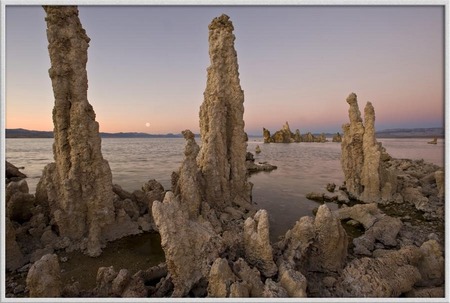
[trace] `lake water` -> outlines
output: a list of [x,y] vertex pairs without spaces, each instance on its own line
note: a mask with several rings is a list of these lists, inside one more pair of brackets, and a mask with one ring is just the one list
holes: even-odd
[[[256,161],[265,161],[279,167],[271,172],[261,172],[251,176],[250,181],[254,184],[253,191],[253,200],[258,207],[268,210],[270,220],[272,240],[285,233],[287,229],[291,228],[300,217],[312,214],[312,210],[320,204],[304,198],[306,194],[313,191],[324,191],[324,187],[328,183],[342,184],[344,179],[340,163],[341,148],[339,143],[328,142],[320,143],[264,144],[261,138],[250,138],[248,145],[248,151],[254,152],[256,145],[260,146],[262,153],[255,156]],[[185,139],[167,139],[157,138],[153,139],[103,138],[102,143],[102,150],[104,158],[108,160],[113,174],[113,182],[122,186],[125,190],[132,191],[141,188],[142,184],[151,179],[155,179],[161,183],[165,189],[170,189],[170,183],[171,173],[179,168],[182,161],[185,143]],[[25,167],[22,171],[28,176],[27,180],[31,193],[35,192],[36,186],[45,165],[53,161],[52,148],[53,139],[6,139],[6,160],[19,167]],[[444,166],[444,141],[440,138],[437,145],[427,144],[428,139],[378,139],[394,158],[422,159],[440,166]],[[336,208],[336,204],[328,204],[332,208]]]

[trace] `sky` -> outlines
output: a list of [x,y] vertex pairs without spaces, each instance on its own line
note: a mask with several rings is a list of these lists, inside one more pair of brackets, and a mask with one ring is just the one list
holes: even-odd
[[[79,16],[82,24],[91,40],[88,50],[88,99],[94,108],[101,132],[143,132],[156,134],[179,133],[186,128],[199,133],[199,111],[206,85],[206,70],[209,65],[208,46],[208,25],[214,17],[226,13],[234,24],[241,86],[244,91],[244,116],[246,133],[261,136],[263,127],[275,132],[288,120],[292,131],[299,129],[301,133],[342,132],[341,125],[348,122],[348,105],[345,100],[350,93],[356,92],[361,113],[367,101],[372,102],[376,115],[376,129],[428,127],[444,127],[444,6],[241,6],[90,6],[79,6]],[[50,62],[47,47],[45,13],[41,6],[17,6],[7,5],[5,25],[6,57],[5,128],[23,128],[37,130],[52,130],[53,91],[48,73]]]

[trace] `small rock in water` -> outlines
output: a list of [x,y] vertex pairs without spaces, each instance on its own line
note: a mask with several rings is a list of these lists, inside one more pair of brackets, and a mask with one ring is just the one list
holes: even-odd
[[334,192],[335,188],[336,188],[336,184],[332,183],[328,183],[326,187],[327,191],[332,192],[330,193]]

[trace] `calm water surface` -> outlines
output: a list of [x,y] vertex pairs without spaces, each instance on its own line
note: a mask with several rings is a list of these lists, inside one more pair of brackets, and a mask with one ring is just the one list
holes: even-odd
[[[331,142],[319,143],[265,144],[259,139],[250,138],[248,145],[248,151],[254,152],[256,145],[261,147],[262,153],[255,156],[256,161],[265,161],[278,166],[277,170],[270,172],[263,172],[253,175],[249,180],[254,183],[253,198],[258,207],[267,209],[270,215],[271,231],[271,238],[274,240],[288,229],[302,216],[311,215],[312,211],[318,204],[305,198],[306,194],[313,191],[323,191],[326,184],[333,182],[340,186],[343,181],[343,175],[340,163],[340,144]],[[165,139],[159,138],[153,139],[116,139],[106,138],[102,140],[102,154],[109,162],[113,175],[113,182],[122,186],[125,190],[132,191],[141,188],[142,184],[150,179],[157,179],[166,189],[170,189],[170,181],[171,173],[179,168],[182,161],[185,139]],[[22,170],[28,177],[27,182],[33,194],[45,165],[53,161],[52,148],[53,139],[6,139],[6,159],[15,165],[26,167]],[[420,159],[444,166],[444,143],[440,138],[437,145],[427,144],[428,139],[378,139],[393,157],[400,158]],[[330,208],[335,208],[335,204],[329,204]]]

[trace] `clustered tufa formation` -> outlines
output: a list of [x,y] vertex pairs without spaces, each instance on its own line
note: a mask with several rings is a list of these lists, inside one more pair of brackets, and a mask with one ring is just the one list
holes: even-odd
[[[290,129],[288,122],[283,125],[282,129],[277,131],[271,136],[270,131],[265,128],[263,130],[264,143],[285,143],[314,142],[323,143],[328,141],[325,136],[325,133],[318,136],[315,136],[309,132],[305,134],[301,135],[297,128],[294,134]],[[339,142],[337,141],[333,138],[333,142]]]

